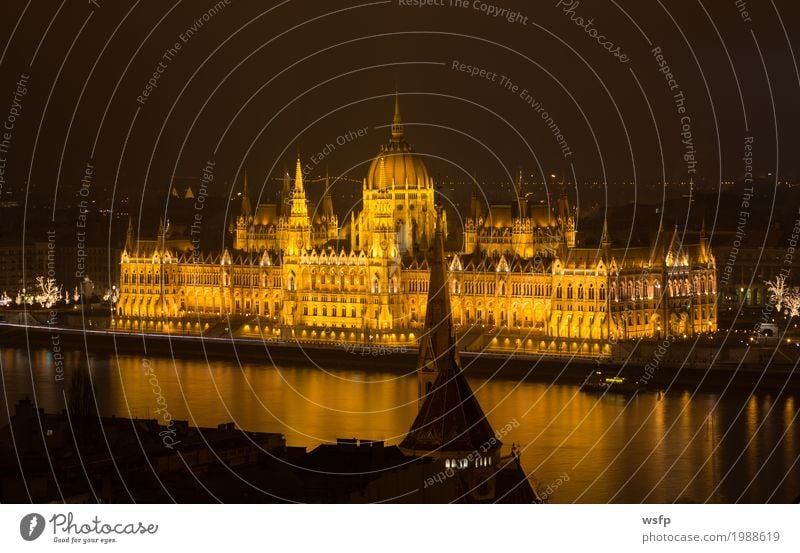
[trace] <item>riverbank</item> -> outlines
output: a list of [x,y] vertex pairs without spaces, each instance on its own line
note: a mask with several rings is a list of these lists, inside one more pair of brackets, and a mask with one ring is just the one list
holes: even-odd
[[[345,348],[244,338],[216,338],[196,336],[133,333],[0,323],[0,347],[59,349],[86,352],[93,354],[172,357],[235,361],[247,363],[317,367],[327,370],[361,369],[368,371],[379,363],[381,370],[406,374],[414,371],[417,351],[413,348]],[[462,352],[463,369],[470,375],[479,377],[566,383],[581,383],[591,371],[597,370],[642,382],[646,388],[654,390],[675,389],[701,389],[709,391],[732,389],[744,392],[756,390],[800,392],[800,377],[797,357],[793,363],[778,362],[773,354],[773,363],[753,363],[727,355],[725,361],[716,360],[712,363],[688,363],[671,352],[671,357],[660,356],[656,344],[640,344],[634,355],[626,355],[622,360],[612,361],[494,353]],[[632,348],[632,344],[623,344],[626,348]]]

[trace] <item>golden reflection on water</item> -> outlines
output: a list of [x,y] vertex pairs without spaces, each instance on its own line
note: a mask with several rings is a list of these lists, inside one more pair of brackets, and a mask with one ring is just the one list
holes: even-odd
[[[581,392],[577,386],[469,378],[483,409],[496,431],[517,420],[508,434],[499,436],[508,451],[512,443],[523,446],[523,467],[544,486],[565,474],[570,478],[551,498],[556,502],[616,502],[735,501],[744,491],[743,501],[763,501],[779,486],[775,500],[787,501],[800,494],[796,465],[798,454],[795,398],[772,398],[678,392],[662,396],[650,392],[631,398],[618,395],[602,396]],[[162,394],[170,417],[198,426],[213,426],[230,421],[247,430],[283,433],[288,444],[310,447],[342,437],[384,440],[392,445],[400,442],[418,410],[416,377],[376,371],[350,370],[329,373],[316,369],[198,361],[123,356],[113,359],[92,359],[92,379],[101,413],[144,418],[157,418],[158,394]],[[2,350],[4,385],[12,402],[35,391],[40,405],[52,413],[62,408],[62,383],[55,380],[53,356],[42,349],[32,353],[30,365],[24,351]],[[66,366],[75,366],[80,360],[71,353]],[[751,487],[746,486],[756,473],[758,477]]]

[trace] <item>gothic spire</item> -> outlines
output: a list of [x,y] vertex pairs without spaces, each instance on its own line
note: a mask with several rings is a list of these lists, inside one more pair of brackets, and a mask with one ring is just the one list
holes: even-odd
[[523,169],[520,167],[518,171],[517,180],[517,191],[519,196],[521,200],[526,200],[528,193],[526,182],[525,182],[523,173]]
[[610,237],[607,225],[607,219],[604,219],[603,226],[601,241],[601,245],[605,248],[609,247],[611,243]]
[[399,100],[399,95],[396,90],[395,96],[395,100],[393,121],[391,129],[392,137],[392,142],[398,142],[402,141],[404,134],[404,128],[401,117],[400,113]]
[[569,197],[566,188],[566,173],[560,183],[560,192],[557,206],[558,212],[558,216],[562,221],[562,225],[569,219],[570,213]]
[[241,200],[241,216],[248,219],[252,214],[252,208],[250,200],[248,191],[248,187],[247,170],[244,170],[243,185]]
[[447,276],[446,258],[444,252],[444,241],[443,222],[441,210],[437,208],[437,217],[430,264],[429,289],[425,321],[425,336],[420,339],[420,344],[418,360],[418,369],[440,370],[439,365],[446,362],[451,356],[456,363],[460,363],[458,352],[454,341],[450,299]]
[[707,263],[708,259],[708,245],[706,232],[706,228],[705,217],[703,217],[701,225],[699,240],[699,259],[701,263]]
[[288,171],[284,166],[281,195],[279,199],[280,203],[279,210],[279,215],[288,215],[291,198],[291,179]]
[[166,235],[163,217],[159,220],[159,226],[157,236],[157,242],[156,247],[157,249],[164,248],[165,236]]
[[302,167],[300,159],[299,154],[298,155],[296,164],[295,183],[295,193],[299,193],[304,192],[303,183],[302,171]]
[[132,217],[129,215],[128,225],[126,235],[125,249],[127,252],[132,253],[134,249],[134,232],[132,222]]
[[473,183],[472,190],[472,194],[470,202],[470,217],[475,221],[476,225],[478,220],[482,215],[483,209],[483,205],[479,188],[478,184],[476,179]]
[[418,373],[436,375],[432,385],[428,390],[423,390],[424,400],[416,418],[400,447],[408,452],[438,455],[476,451],[482,444],[491,443],[490,454],[500,448],[500,444],[462,372],[452,320],[448,277],[444,247],[444,223],[441,210],[437,210],[437,220],[430,262],[429,288],[424,330],[419,340]]
[[331,187],[329,175],[327,167],[326,166],[325,188],[322,205],[322,215],[326,217],[329,221],[333,217],[334,213],[332,197],[331,192]]
[[518,217],[524,218],[528,215],[527,211],[527,188],[524,179],[522,167],[520,167],[518,171],[516,186],[517,199],[519,211]]

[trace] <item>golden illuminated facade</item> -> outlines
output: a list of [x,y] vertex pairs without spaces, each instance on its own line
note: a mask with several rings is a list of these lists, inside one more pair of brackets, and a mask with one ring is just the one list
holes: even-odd
[[[143,329],[181,333],[232,333],[238,336],[328,344],[415,344],[425,319],[429,277],[428,251],[436,229],[435,186],[422,160],[406,141],[397,103],[389,143],[381,147],[362,184],[363,208],[341,226],[333,208],[328,179],[320,208],[311,215],[299,159],[294,180],[284,176],[280,202],[251,207],[245,179],[240,215],[232,226],[233,247],[215,254],[193,251],[188,241],[165,238],[163,227],[154,241],[134,241],[131,230],[121,260],[121,294],[115,323],[119,329]],[[575,215],[564,193],[554,209],[531,200],[519,183],[517,203],[484,205],[474,192],[463,230],[463,251],[448,255],[448,275],[453,319],[462,348],[593,357],[610,356],[616,340],[689,335],[716,330],[716,262],[702,234],[699,245],[683,245],[677,231],[660,231],[650,247],[613,248],[604,227],[602,243],[594,247],[576,247]],[[443,233],[447,223],[442,212]]]

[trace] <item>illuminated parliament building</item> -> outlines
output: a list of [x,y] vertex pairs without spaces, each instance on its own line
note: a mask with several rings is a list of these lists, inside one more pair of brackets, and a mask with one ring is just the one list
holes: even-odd
[[[279,202],[251,204],[245,177],[240,213],[231,226],[231,247],[215,253],[194,250],[188,241],[166,237],[163,224],[153,240],[134,239],[131,227],[121,256],[120,295],[114,323],[117,329],[196,334],[213,332],[217,326],[238,337],[313,344],[416,345],[425,320],[430,257],[437,221],[436,187],[423,161],[406,140],[397,100],[388,143],[382,145],[363,179],[361,210],[342,221],[335,215],[328,179],[320,207],[311,214],[299,158],[294,181],[285,176]],[[488,204],[474,190],[463,228],[462,250],[447,254],[452,320],[462,349],[589,357],[611,356],[611,344],[619,340],[690,335],[716,330],[716,264],[703,231],[697,244],[684,244],[677,230],[661,230],[647,247],[614,247],[604,225],[601,242],[593,247],[576,246],[576,215],[563,191],[555,206],[535,201],[518,184],[516,203]],[[447,234],[446,214],[441,219]]]

